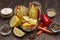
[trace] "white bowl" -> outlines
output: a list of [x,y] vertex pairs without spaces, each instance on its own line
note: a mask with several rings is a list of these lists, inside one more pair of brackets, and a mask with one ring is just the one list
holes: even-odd
[[[56,14],[56,10],[52,8],[48,8],[46,11],[47,15],[50,17],[54,17]],[[50,13],[49,15],[48,13],[49,11],[54,13],[55,14]]]

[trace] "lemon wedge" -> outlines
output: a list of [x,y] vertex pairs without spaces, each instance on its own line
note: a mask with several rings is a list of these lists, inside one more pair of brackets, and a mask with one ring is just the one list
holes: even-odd
[[14,26],[13,32],[17,37],[21,37],[25,35],[25,33],[21,30],[15,27]]
[[23,25],[24,27],[28,27],[32,24],[27,23],[24,23]]
[[36,25],[37,23],[37,19],[33,19],[31,17],[29,23],[33,25]]
[[29,10],[29,17],[36,19],[37,19],[37,9],[33,6],[35,5],[32,5]]
[[20,25],[20,20],[17,16],[13,16],[11,20],[10,21],[10,26],[12,27],[16,27]]
[[27,16],[23,16],[23,18],[25,21],[29,21],[29,17]]

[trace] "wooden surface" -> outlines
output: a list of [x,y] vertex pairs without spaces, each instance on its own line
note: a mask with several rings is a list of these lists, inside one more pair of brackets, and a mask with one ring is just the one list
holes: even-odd
[[[11,7],[13,10],[15,6],[18,5],[22,5],[22,4],[26,6],[28,6],[29,2],[34,1],[32,0],[0,0],[0,10],[3,8],[7,7]],[[60,23],[60,1],[58,0],[49,0],[51,1],[47,3],[49,4],[48,7],[48,8],[52,7],[50,8],[55,8],[57,12],[57,14],[55,18],[52,19],[55,20],[55,21]],[[32,40],[59,40],[60,40],[60,33],[52,35],[50,35],[46,33],[42,33],[40,36],[36,36],[35,39]],[[9,34],[11,35],[5,36],[0,35],[0,40],[30,40],[32,39],[29,39],[29,34],[26,34],[23,38],[19,38],[13,35],[13,33]],[[8,24],[10,19],[6,19],[0,18],[0,26],[4,24]],[[44,9],[45,5],[47,1],[48,0],[38,0],[36,1],[40,2],[43,8],[41,9]],[[36,32],[32,33],[35,34],[35,33]]]

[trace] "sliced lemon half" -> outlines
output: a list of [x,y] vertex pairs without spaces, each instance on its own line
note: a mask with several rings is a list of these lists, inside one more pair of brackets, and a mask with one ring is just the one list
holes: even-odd
[[36,25],[37,23],[37,19],[33,19],[31,17],[29,23],[33,25]]
[[23,18],[25,21],[29,21],[29,17],[27,16],[23,16]]
[[21,37],[25,35],[25,33],[21,30],[15,27],[14,26],[13,32],[16,36]]
[[12,27],[16,27],[20,25],[20,20],[17,16],[13,16],[11,20],[10,21],[10,26]]

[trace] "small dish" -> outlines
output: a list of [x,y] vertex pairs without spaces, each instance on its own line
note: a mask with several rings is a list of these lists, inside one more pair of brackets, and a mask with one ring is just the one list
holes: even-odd
[[0,30],[0,34],[5,35],[9,35],[11,33],[12,29],[8,24],[5,24],[1,26]]
[[56,22],[55,22],[51,24],[50,27],[51,29],[54,33],[59,32],[60,32],[60,24]]
[[50,17],[54,17],[56,14],[56,10],[52,8],[50,8],[46,10],[47,15]]

